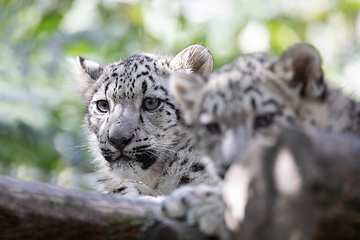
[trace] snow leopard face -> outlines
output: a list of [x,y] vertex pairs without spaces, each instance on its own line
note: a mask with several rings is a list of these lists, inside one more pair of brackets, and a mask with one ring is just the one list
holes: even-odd
[[[184,175],[170,177],[179,179],[171,186],[161,186],[160,179],[165,179],[170,167],[174,164],[174,160],[183,161],[187,154],[183,154],[179,158],[179,151],[192,152],[192,141],[190,129],[180,119],[178,105],[169,94],[168,89],[169,76],[175,72],[196,72],[204,76],[208,75],[213,69],[213,60],[211,55],[204,47],[196,45],[185,49],[173,58],[160,55],[146,54],[139,54],[109,65],[103,68],[96,63],[77,57],[77,73],[83,96],[83,101],[86,108],[84,127],[88,136],[89,143],[102,176],[98,179],[104,190],[111,190],[125,179],[138,181],[157,191],[161,194],[176,187]],[[187,183],[197,176],[187,176]],[[190,159],[188,165],[192,164]],[[206,170],[204,165],[202,170]]]

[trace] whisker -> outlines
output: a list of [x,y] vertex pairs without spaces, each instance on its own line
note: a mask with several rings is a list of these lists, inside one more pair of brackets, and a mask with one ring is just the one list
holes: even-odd
[[70,147],[69,150],[78,149],[77,151],[71,153],[71,157],[73,158],[73,157],[81,152],[86,151],[90,151],[90,147],[86,145],[77,145],[79,146]]
[[[144,153],[149,156],[153,161],[155,159],[148,153],[152,153],[153,152],[149,152],[145,151]],[[156,154],[155,156],[157,156]]]
[[176,153],[177,151],[167,148],[163,147],[159,147],[157,146],[158,149],[166,150],[171,152]]
[[163,144],[155,143],[159,146],[168,147],[172,147],[177,145],[179,143],[177,142],[173,143],[171,145],[167,144]]
[[83,148],[87,149],[85,148],[89,149],[89,146],[84,144],[85,145],[80,145],[74,146],[69,148],[70,150],[78,148]]
[[155,145],[153,146],[158,147],[163,147],[163,148],[168,150],[170,151],[177,152],[173,150],[169,147],[174,147],[172,146],[171,146],[163,144],[155,143]]
[[160,156],[151,151],[147,152],[144,153],[148,155],[151,157],[150,154],[155,155],[157,157],[158,157]]
[[[166,153],[162,151],[158,151],[158,152],[163,154],[167,156],[169,159],[173,160],[173,158]],[[152,152],[155,156],[159,156],[157,155],[156,154]]]
[[[148,154],[149,153],[155,155],[157,157],[158,157],[160,156],[152,151],[148,150],[144,150],[140,152]],[[158,152],[165,155],[170,159],[173,160],[173,158],[169,155],[166,153],[162,151],[157,150],[157,152]]]
[[81,152],[83,152],[87,149],[81,149],[71,154],[71,157],[73,157]]

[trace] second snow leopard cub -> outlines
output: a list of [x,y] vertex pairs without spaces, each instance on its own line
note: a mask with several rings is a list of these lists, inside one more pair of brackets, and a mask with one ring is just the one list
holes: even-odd
[[200,153],[193,147],[194,143],[189,127],[180,121],[179,106],[168,92],[169,78],[174,72],[197,73],[204,77],[211,73],[213,66],[213,58],[207,49],[199,45],[194,45],[185,49],[173,57],[145,53],[131,56],[128,58],[103,67],[94,62],[78,57],[74,63],[74,72],[79,83],[85,109],[84,129],[87,134],[91,152],[98,167],[98,188],[105,192],[119,194],[130,197],[134,197],[142,195],[153,196],[165,195],[181,185],[186,184],[213,183],[217,181],[216,175],[211,166],[200,157]]
[[[318,128],[330,131],[347,132],[360,135],[360,104],[353,101],[346,97],[339,91],[328,85],[324,80],[320,56],[315,48],[307,44],[297,44],[286,51],[279,57],[273,57],[265,55],[251,55],[241,57],[228,64],[204,78],[195,74],[177,74],[172,76],[170,83],[170,88],[176,99],[181,105],[186,122],[193,127],[195,133],[200,146],[215,162],[221,174],[225,175],[227,168],[234,162],[240,159],[247,142],[252,139],[263,136],[267,130],[276,125],[288,126],[294,124],[302,126],[314,125]],[[221,187],[210,187],[205,185],[186,189],[179,189],[163,202],[162,211],[163,215],[173,218],[185,218],[190,224],[198,224],[203,231],[208,234],[217,234],[226,239],[230,237],[229,231],[225,228],[224,220],[225,206]]]
[[360,135],[360,104],[347,97],[339,90],[332,87],[324,80],[321,57],[315,48],[307,44],[297,44],[287,50],[279,57],[258,54],[243,56],[224,66],[205,78],[195,74],[176,74],[171,77],[170,88],[172,93],[181,106],[186,122],[193,127],[194,131],[198,138],[200,147],[204,150],[216,161],[220,160],[223,168],[229,166],[239,155],[237,143],[240,139],[244,140],[263,135],[266,130],[275,125],[286,126],[296,125],[303,126],[315,126],[326,131],[343,132]]

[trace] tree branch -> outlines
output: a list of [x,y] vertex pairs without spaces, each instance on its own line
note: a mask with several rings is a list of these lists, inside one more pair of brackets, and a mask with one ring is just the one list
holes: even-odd
[[103,194],[95,192],[67,189],[42,183],[29,182],[0,175],[0,239],[123,239],[203,239],[202,235],[194,228],[165,220],[160,221],[156,219],[157,204],[147,201],[125,199],[119,196]]

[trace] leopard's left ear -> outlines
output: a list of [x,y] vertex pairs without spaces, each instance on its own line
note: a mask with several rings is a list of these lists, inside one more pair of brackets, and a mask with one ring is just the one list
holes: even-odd
[[196,73],[203,77],[207,76],[212,72],[214,64],[213,58],[210,52],[204,47],[200,45],[193,45],[186,48],[176,55],[172,61],[170,62],[170,66],[173,70],[177,72]]
[[280,71],[286,76],[285,78],[289,86],[293,88],[297,88],[299,91],[300,97],[314,99],[320,99],[324,97],[326,89],[326,84],[324,80],[323,72],[321,67],[322,63],[321,57],[317,50],[312,46],[308,44],[304,43],[300,43],[293,46],[286,50],[279,59],[276,65],[276,71]]
[[184,73],[173,73],[170,77],[170,82],[169,87],[171,95],[175,98],[175,100],[179,103],[183,118],[188,125],[192,125],[197,119],[204,94],[205,84],[206,86],[206,80],[199,75],[192,73],[188,74]]
[[95,83],[101,76],[104,70],[98,63],[88,60],[87,60],[80,56],[78,56],[74,59],[68,59],[70,69],[72,74],[76,81],[76,84],[73,85],[75,91],[79,92],[82,96],[82,101],[85,106],[88,104],[91,98],[92,94],[90,90]]
[[96,81],[101,75],[103,73],[104,69],[97,63],[93,61],[87,60],[80,56],[77,56],[75,60],[70,60],[70,64],[72,65],[72,73],[74,77],[77,81],[77,91],[84,95],[87,91]]

